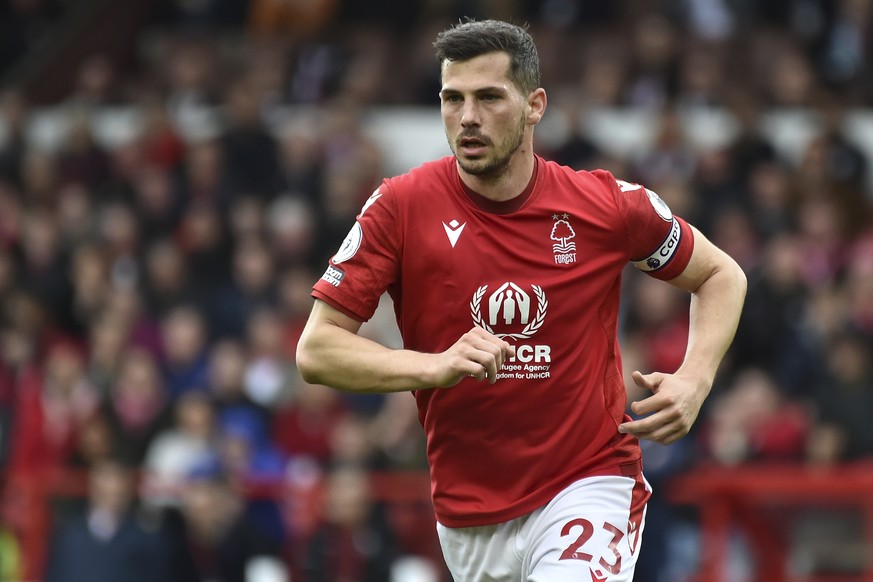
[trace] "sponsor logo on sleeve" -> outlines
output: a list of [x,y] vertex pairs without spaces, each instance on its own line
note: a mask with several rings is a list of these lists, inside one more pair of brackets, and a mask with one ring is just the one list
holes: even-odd
[[647,257],[632,263],[636,268],[642,271],[649,272],[656,271],[664,267],[673,257],[681,239],[681,228],[677,219],[673,218],[670,231],[657,250]]
[[[360,247],[363,237],[363,231],[360,223],[356,221],[351,228],[336,254],[332,258],[334,264],[338,264],[348,260],[356,254]],[[360,216],[363,216],[370,207],[383,195],[377,188],[364,204],[361,211]]]
[[363,236],[363,232],[360,224],[356,221],[347,235],[340,248],[333,258],[335,265],[346,261],[354,256],[360,247]]
[[341,270],[329,264],[327,268],[321,279],[335,287],[339,287],[340,284],[345,275],[344,271]]
[[658,215],[664,220],[669,222],[673,220],[673,214],[669,207],[656,193],[648,189],[645,189],[647,195],[650,202]]
[[632,183],[617,179],[616,182],[622,192],[629,192],[644,189],[648,199],[658,215],[664,220],[669,222],[674,218],[668,205],[654,192],[647,188],[643,188],[640,184]]

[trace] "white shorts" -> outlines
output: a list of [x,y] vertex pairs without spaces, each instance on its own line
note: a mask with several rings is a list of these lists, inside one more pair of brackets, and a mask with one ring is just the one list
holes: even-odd
[[646,503],[651,493],[651,488],[643,476],[636,477],[604,476],[585,478],[572,484],[558,494],[551,502],[529,514],[501,524],[463,528],[451,528],[436,524],[445,561],[456,582],[631,582],[637,558],[637,552],[644,527]]

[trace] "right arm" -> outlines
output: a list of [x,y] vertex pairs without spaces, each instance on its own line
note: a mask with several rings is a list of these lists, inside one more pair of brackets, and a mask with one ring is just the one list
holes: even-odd
[[497,372],[505,360],[514,355],[514,348],[504,341],[478,327],[471,329],[446,351],[436,354],[390,349],[357,334],[361,323],[320,300],[316,300],[299,342],[296,355],[297,365],[305,381],[329,386],[350,392],[373,393],[408,391],[424,388],[454,386],[467,376],[495,383]]

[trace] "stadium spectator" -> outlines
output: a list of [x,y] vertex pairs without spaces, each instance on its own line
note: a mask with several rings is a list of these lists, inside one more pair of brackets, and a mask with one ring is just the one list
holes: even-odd
[[191,280],[187,266],[187,257],[172,239],[164,239],[155,241],[146,248],[143,267],[144,271],[143,293],[146,311],[161,319],[177,308],[196,303],[197,297],[194,284]]
[[100,413],[95,413],[83,424],[78,433],[75,451],[70,461],[70,467],[74,469],[83,470],[93,467],[102,462],[116,459],[116,451],[111,428],[105,418]]
[[772,376],[760,369],[748,368],[740,374],[716,397],[718,401],[710,405],[711,414],[708,423],[701,428],[704,458],[725,465],[734,465],[751,462],[800,463],[805,459],[808,434],[812,423],[808,410],[798,401],[791,401],[779,387]]
[[88,189],[77,183],[71,183],[61,187],[58,194],[58,202],[55,210],[57,217],[60,238],[64,247],[70,249],[92,242],[95,237],[95,207],[93,197]]
[[302,561],[303,579],[313,582],[381,582],[391,579],[391,568],[398,555],[397,541],[382,507],[372,500],[367,474],[358,468],[351,466],[338,466],[326,475],[325,494],[320,522],[307,542]]
[[178,197],[174,180],[170,170],[154,166],[148,166],[139,171],[132,182],[132,202],[141,225],[141,233],[143,246],[148,247],[162,240],[172,238],[182,218],[183,199]]
[[629,36],[631,51],[628,82],[625,91],[624,103],[628,105],[655,108],[661,108],[674,101],[677,94],[679,67],[679,33],[677,24],[665,15],[654,12],[642,16],[633,23]]
[[266,557],[278,562],[282,550],[262,530],[247,517],[244,509],[245,501],[218,468],[207,464],[191,473],[182,489],[181,504],[183,520],[180,531],[175,532],[175,547],[172,577],[160,579],[176,582],[199,582],[205,580],[220,580],[224,582],[244,582],[248,580],[247,573],[257,558]]
[[324,170],[319,132],[321,126],[316,120],[292,119],[283,124],[279,132],[279,160],[283,192],[297,193],[311,204],[320,203],[320,194],[324,177]]
[[74,87],[71,94],[65,101],[64,105],[70,108],[74,113],[87,115],[95,112],[101,107],[117,105],[122,102],[123,96],[119,94],[120,83],[115,65],[112,61],[111,56],[107,54],[96,53],[88,56],[82,61],[77,70]]
[[826,371],[811,391],[818,415],[816,429],[809,441],[814,453],[814,459],[821,463],[831,464],[848,460],[869,459],[873,454],[873,432],[868,413],[873,409],[873,355],[870,348],[869,336],[848,330],[839,334],[826,349]]
[[264,213],[268,218],[265,225],[265,234],[274,253],[277,266],[289,268],[300,266],[311,266],[323,252],[317,241],[319,237],[316,214],[311,203],[301,196],[286,194],[275,198],[270,205],[265,208]]
[[71,463],[81,429],[95,412],[99,404],[99,398],[93,385],[89,382],[85,372],[84,356],[80,347],[73,343],[63,342],[50,347],[41,366],[31,365],[19,371],[20,379],[14,409],[15,413],[11,435],[11,449],[8,469],[13,480],[21,476],[40,479],[56,474]]
[[141,348],[134,347],[127,350],[121,360],[118,373],[111,385],[108,396],[101,404],[100,413],[109,424],[118,457],[132,466],[139,467],[143,462],[148,449],[156,435],[167,427],[171,420],[172,410],[170,395],[156,359],[151,353]]
[[286,455],[294,457],[308,457],[324,468],[330,465],[332,458],[332,436],[337,426],[348,413],[348,408],[341,395],[325,386],[305,383],[295,369],[293,380],[292,398],[275,409],[270,429],[271,439]]
[[143,488],[141,496],[146,503],[153,507],[177,506],[180,489],[189,475],[207,459],[214,458],[217,453],[217,426],[213,404],[205,392],[189,391],[179,396],[173,405],[173,423],[156,434],[149,444],[142,465],[144,476]]
[[210,398],[219,413],[231,409],[245,409],[250,410],[260,417],[264,426],[268,424],[270,416],[270,411],[253,400],[246,391],[245,384],[245,374],[248,361],[247,356],[246,345],[240,341],[231,339],[223,339],[213,344],[210,350],[209,361],[209,392]]
[[110,277],[106,258],[101,247],[95,244],[83,242],[75,246],[71,253],[68,275],[72,288],[69,299],[69,305],[64,306],[64,313],[59,314],[66,327],[78,337],[83,337],[87,331],[103,313],[109,300],[111,291]]
[[260,530],[263,536],[278,547],[285,547],[293,534],[289,523],[283,514],[281,497],[271,493],[274,485],[283,479],[289,466],[289,457],[270,440],[267,426],[263,424],[261,416],[251,409],[236,408],[225,410],[218,415],[218,465],[232,486],[239,492],[252,490],[252,494],[243,499],[244,517]]
[[22,163],[28,148],[26,132],[26,123],[28,118],[27,101],[22,92],[12,89],[5,89],[0,94],[0,112],[6,134],[0,146],[0,180],[16,188],[22,186]]
[[216,288],[221,288],[226,285],[231,276],[229,255],[236,241],[229,240],[227,230],[217,201],[209,201],[191,200],[186,207],[175,234],[175,240],[187,258],[186,268],[196,292],[207,301]]
[[77,582],[83,580],[98,582],[152,582],[156,580],[171,580],[169,547],[162,533],[139,520],[134,513],[135,494],[133,477],[128,469],[117,462],[105,461],[97,465],[89,471],[89,488],[88,505],[84,512],[59,526],[50,549],[47,561],[46,582]]
[[194,304],[183,304],[175,307],[161,319],[161,331],[163,355],[162,368],[162,379],[166,387],[166,397],[173,400],[183,393],[191,390],[206,391],[208,386],[208,325],[200,309]]
[[[285,268],[277,274],[278,288],[278,308],[283,324],[283,343],[286,355],[296,353],[296,345],[305,323],[311,304],[311,299],[309,293],[310,284],[314,277],[313,271],[306,265],[298,265]],[[386,327],[390,328],[393,324],[389,321]]]
[[232,192],[230,204],[235,196],[244,195],[253,195],[268,200],[276,194],[279,186],[278,146],[275,138],[262,120],[261,97],[254,86],[243,79],[236,82],[231,82],[225,98],[226,108],[224,131],[220,138],[224,155],[224,174],[228,189]]
[[801,265],[802,257],[794,237],[789,233],[773,236],[762,250],[758,263],[749,272],[749,288],[744,314],[737,331],[737,344],[734,350],[737,365],[761,367],[771,370],[785,387],[786,391],[797,391],[801,388],[788,378],[789,355],[799,344],[797,320],[805,308],[808,290],[802,278]]
[[248,321],[259,309],[272,307],[276,304],[275,271],[275,256],[272,248],[262,238],[251,238],[237,241],[236,248],[230,253],[231,275],[227,281],[213,289],[209,314],[209,319],[216,337],[243,338],[247,331]]
[[[57,156],[57,177],[59,184],[64,185],[73,183],[82,185],[90,190],[95,190],[109,179],[110,171],[110,158],[106,151],[97,143],[91,127],[91,119],[86,111],[71,114],[71,126],[68,130],[66,137]],[[105,105],[98,102],[90,106],[94,107]],[[100,99],[96,95],[93,99]]]
[[425,468],[427,464],[424,439],[419,427],[417,409],[414,405],[414,400],[401,394],[385,395],[375,413],[371,413],[369,427],[370,439],[376,450],[376,462],[391,470],[412,470]]
[[297,396],[295,381],[298,373],[289,359],[289,353],[284,350],[282,321],[274,308],[264,306],[255,309],[247,319],[246,341],[249,346],[248,361],[244,375],[244,383],[246,394],[255,402],[268,409],[275,409]]

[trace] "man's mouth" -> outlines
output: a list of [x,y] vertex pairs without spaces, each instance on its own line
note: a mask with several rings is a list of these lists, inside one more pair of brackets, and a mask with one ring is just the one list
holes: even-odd
[[462,153],[467,156],[478,156],[484,154],[484,153],[488,144],[486,139],[476,137],[462,137],[459,141],[459,148]]

